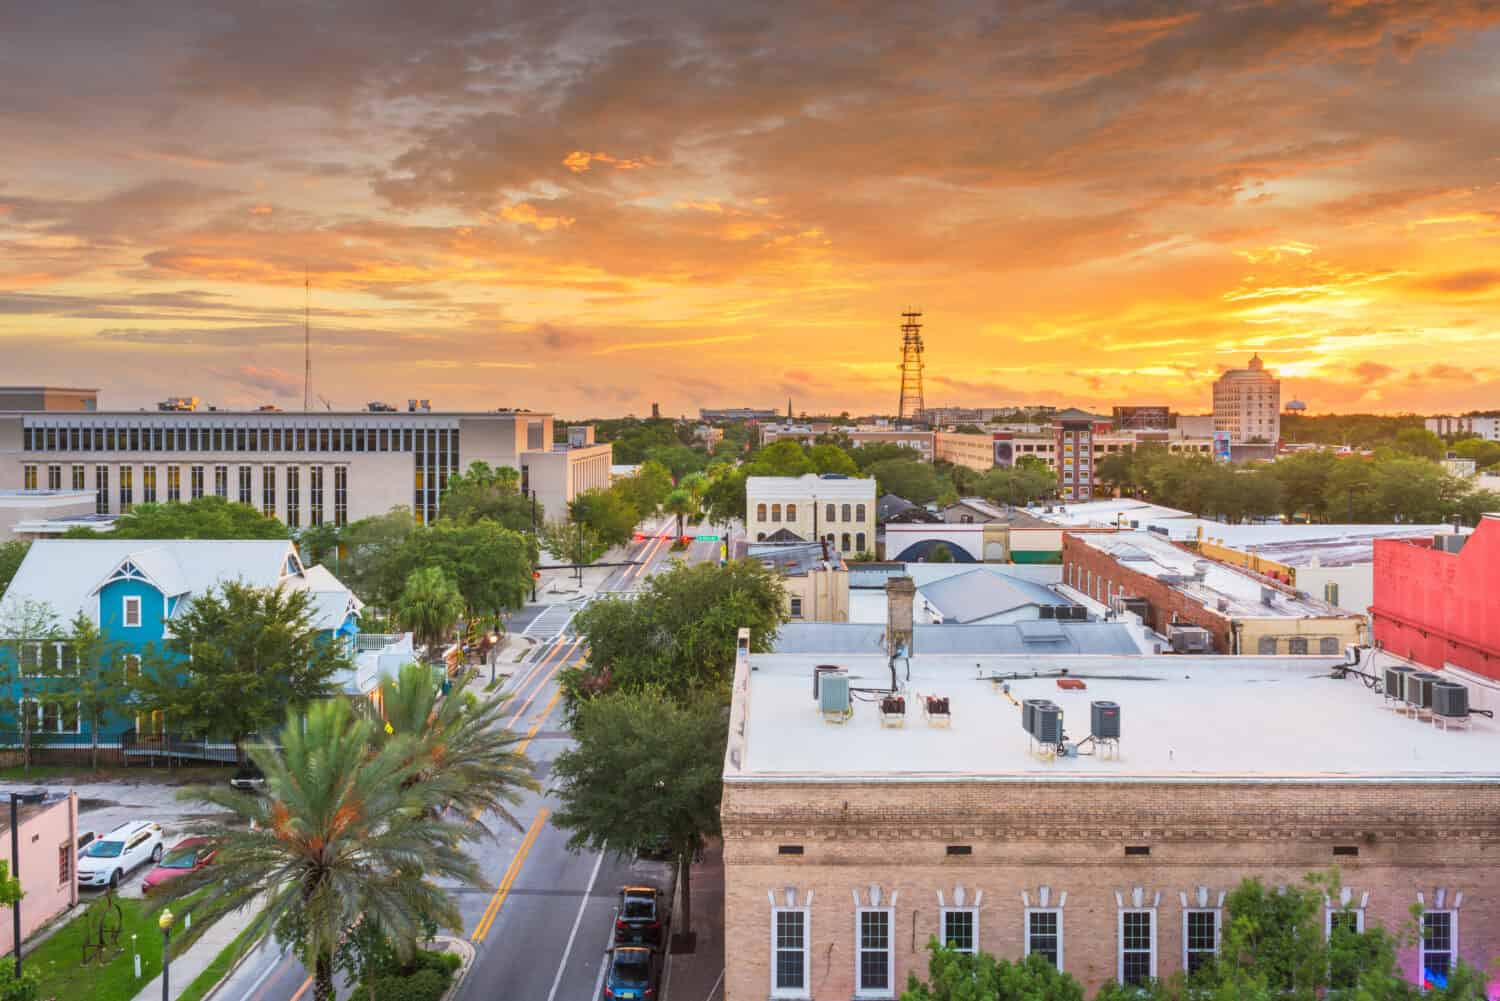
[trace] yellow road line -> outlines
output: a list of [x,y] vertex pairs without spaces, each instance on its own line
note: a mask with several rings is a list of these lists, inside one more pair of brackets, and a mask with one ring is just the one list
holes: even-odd
[[471,940],[477,943],[484,940],[504,903],[526,859],[551,811],[544,807],[539,811],[491,900],[471,935]]
[[538,719],[534,723],[527,734],[526,738],[517,746],[516,753],[524,754],[530,743],[558,703],[562,693],[559,688],[553,695]]
[[[569,647],[567,651],[553,668],[533,688],[530,694],[515,713],[505,725],[509,729],[513,729],[517,721],[521,718],[536,696],[546,685],[558,668],[571,656],[573,651],[581,644],[582,640],[580,635]],[[564,644],[560,644],[538,667],[537,672],[548,663],[557,652],[563,649]]]

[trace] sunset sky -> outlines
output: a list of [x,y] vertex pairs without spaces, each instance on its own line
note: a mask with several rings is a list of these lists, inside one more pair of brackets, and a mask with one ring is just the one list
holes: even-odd
[[900,311],[910,304],[926,313],[928,405],[1169,403],[1188,413],[1208,410],[1211,379],[1257,352],[1311,410],[1441,411],[1500,406],[1500,6],[1478,2],[997,4],[389,2],[56,1],[0,11],[0,383],[100,386],[107,408],[148,406],[168,394],[197,395],[222,406],[301,405],[303,273],[311,275],[315,390],[340,410],[420,395],[445,408],[531,407],[576,416],[742,405],[889,412],[896,408]]

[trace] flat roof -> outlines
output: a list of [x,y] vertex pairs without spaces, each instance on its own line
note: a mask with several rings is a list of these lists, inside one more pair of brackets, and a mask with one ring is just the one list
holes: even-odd
[[[725,781],[1079,781],[1239,782],[1243,781],[1500,783],[1500,725],[1490,718],[1471,715],[1469,730],[1444,730],[1386,708],[1385,700],[1354,675],[1334,678],[1331,657],[1124,656],[1012,657],[977,655],[919,655],[897,665],[898,678],[908,692],[906,724],[900,729],[881,727],[875,694],[857,690],[890,688],[890,663],[880,654],[752,654],[736,680],[736,714],[744,713],[744,736],[732,735]],[[1040,757],[1021,724],[1021,699],[1047,697],[1063,709],[1066,738],[1074,742],[1089,735],[1091,700],[1111,700],[1120,706],[1121,737],[1117,759],[1099,754],[1051,758]],[[830,663],[847,669],[856,696],[852,718],[841,724],[826,723],[812,695],[814,666]],[[919,696],[948,697],[952,725],[931,728],[922,716]],[[1064,668],[1088,687],[1079,691],[1058,688],[1055,672]],[[1009,698],[991,677],[1008,678]]]
[[[1177,545],[1156,533],[1144,531],[1121,531],[1070,536],[1080,543],[1108,555],[1129,570],[1155,578],[1210,609],[1226,615],[1248,618],[1315,618],[1350,617],[1354,615],[1314,598],[1301,597],[1273,587],[1259,577],[1231,566],[1211,560]],[[1262,599],[1267,592],[1272,597],[1269,604]]]
[[45,419],[50,421],[118,417],[150,417],[168,420],[208,417],[243,417],[247,416],[279,418],[370,417],[385,419],[407,417],[428,418],[441,417],[534,418],[555,416],[550,412],[522,411],[396,410],[390,411],[350,410],[251,410],[211,409],[205,408],[193,410],[163,410],[149,409],[121,410],[53,411],[19,410],[5,411],[0,408],[0,413]]

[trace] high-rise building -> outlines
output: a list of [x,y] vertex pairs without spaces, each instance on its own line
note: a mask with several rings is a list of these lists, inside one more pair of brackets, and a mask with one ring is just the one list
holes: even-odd
[[1213,398],[1214,430],[1229,432],[1233,444],[1242,444],[1254,442],[1275,443],[1280,439],[1280,381],[1265,369],[1263,362],[1256,353],[1245,369],[1228,369],[1214,384]]
[[1096,430],[1108,432],[1110,420],[1076,409],[1070,409],[1052,415],[1057,472],[1059,484],[1058,497],[1064,500],[1089,500],[1093,496],[1094,478],[1093,436]]

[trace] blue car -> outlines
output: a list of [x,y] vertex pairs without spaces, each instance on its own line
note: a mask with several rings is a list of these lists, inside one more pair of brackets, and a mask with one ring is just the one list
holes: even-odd
[[612,951],[603,989],[603,997],[609,1001],[647,1001],[656,997],[656,967],[652,950],[644,947],[618,947]]

